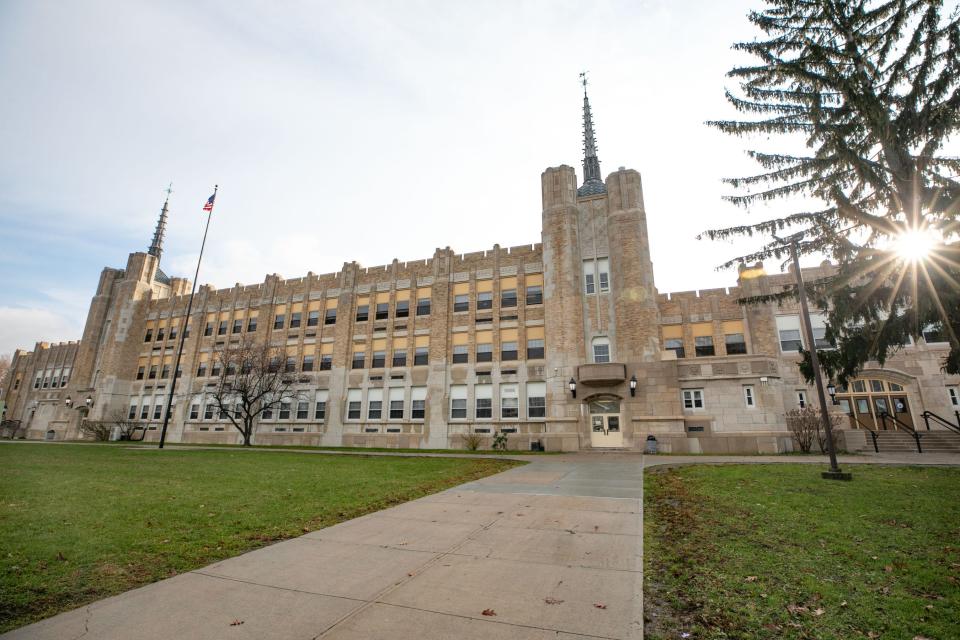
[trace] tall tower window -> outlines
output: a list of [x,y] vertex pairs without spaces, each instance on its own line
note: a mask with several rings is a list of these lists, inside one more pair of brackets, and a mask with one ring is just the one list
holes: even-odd
[[593,358],[594,363],[610,363],[610,348],[609,339],[605,337],[597,337],[592,340]]
[[597,266],[599,282],[599,292],[609,292],[609,260],[606,258],[597,259]]
[[584,290],[585,294],[590,295],[596,293],[596,285],[593,261],[589,260],[583,262]]

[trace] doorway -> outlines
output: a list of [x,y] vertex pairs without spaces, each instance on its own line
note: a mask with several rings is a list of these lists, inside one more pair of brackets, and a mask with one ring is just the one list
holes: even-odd
[[593,400],[589,402],[591,433],[591,448],[623,448],[623,436],[621,428],[621,407],[619,398]]

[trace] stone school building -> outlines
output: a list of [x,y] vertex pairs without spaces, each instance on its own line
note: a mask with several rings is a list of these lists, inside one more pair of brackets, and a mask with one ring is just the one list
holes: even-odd
[[[2,392],[8,421],[15,421],[28,439],[79,439],[81,420],[105,420],[120,413],[143,426],[146,441],[158,439],[181,331],[187,332],[168,442],[237,443],[240,435],[215,409],[204,393],[219,374],[212,355],[219,346],[253,336],[286,350],[285,370],[295,377],[300,399],[260,418],[254,443],[418,448],[461,448],[467,433],[481,434],[487,448],[496,432],[506,432],[510,449],[527,449],[535,442],[550,450],[643,449],[648,434],[656,436],[661,452],[780,452],[793,449],[784,412],[815,402],[815,394],[797,372],[797,347],[803,343],[796,306],[741,306],[739,298],[781,291],[793,282],[793,274],[765,274],[761,266],[740,269],[736,287],[662,294],[656,289],[640,173],[623,167],[602,180],[588,99],[584,95],[584,176],[565,164],[542,173],[542,231],[540,243],[464,254],[443,247],[426,260],[367,267],[349,261],[337,272],[291,279],[269,274],[262,283],[223,289],[199,286],[191,317],[185,317],[192,283],[161,271],[162,241],[168,214],[165,204],[148,252],[131,253],[124,268],[103,269],[80,341],[59,344],[37,343],[32,351],[17,350]],[[890,411],[903,423],[920,426],[925,409],[950,418],[960,406],[959,379],[941,374],[940,363],[949,348],[933,329],[919,343],[906,346],[882,368],[870,367],[837,397],[850,433],[882,427],[880,413]],[[811,281],[831,268],[826,263],[804,274]],[[824,335],[820,316],[813,319],[816,336]]]

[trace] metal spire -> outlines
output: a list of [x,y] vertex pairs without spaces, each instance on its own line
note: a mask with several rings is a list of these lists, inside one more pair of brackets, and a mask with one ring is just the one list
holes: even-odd
[[583,112],[584,157],[583,161],[584,179],[583,185],[578,190],[578,196],[586,196],[606,193],[606,189],[601,177],[599,160],[597,154],[596,139],[593,127],[592,115],[587,92],[587,73],[582,71],[579,75],[584,89]]
[[159,260],[161,256],[163,239],[167,220],[169,198],[172,193],[172,181],[166,189],[166,198],[159,217],[151,244],[148,250],[148,254],[154,256]]

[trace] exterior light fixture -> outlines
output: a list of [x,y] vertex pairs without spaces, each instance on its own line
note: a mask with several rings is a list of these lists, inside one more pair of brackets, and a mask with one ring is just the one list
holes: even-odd
[[85,400],[86,407],[89,408],[91,407],[93,403],[93,399],[91,396],[87,396]]
[[65,405],[68,409],[72,407],[72,400],[70,396],[68,395],[65,399],[64,401]]
[[576,390],[577,386],[576,382],[572,377],[568,383],[568,387],[571,393],[572,397],[572,398],[576,398]]
[[836,391],[837,393],[836,387],[832,381],[827,386],[827,391],[830,397],[831,401],[833,405],[838,405],[839,403],[836,398]]
[[638,383],[638,381],[634,373],[629,382],[629,386],[630,392],[631,397],[635,397],[636,390]]

